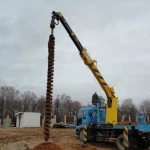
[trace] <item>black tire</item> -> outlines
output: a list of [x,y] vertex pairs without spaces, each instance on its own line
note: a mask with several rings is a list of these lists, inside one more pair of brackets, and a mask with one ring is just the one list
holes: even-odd
[[120,134],[117,138],[116,143],[119,150],[125,150],[125,148],[123,144],[124,140],[123,134]]
[[84,141],[83,136],[84,138],[83,129],[81,129],[79,135],[80,140],[83,141]]
[[150,146],[150,141],[148,140],[143,140],[140,136],[137,141],[137,147],[142,150],[147,150]]

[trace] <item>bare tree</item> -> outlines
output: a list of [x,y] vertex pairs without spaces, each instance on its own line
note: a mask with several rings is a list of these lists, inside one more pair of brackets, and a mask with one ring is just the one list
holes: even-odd
[[59,113],[60,105],[61,105],[59,95],[57,95],[57,97],[54,102],[54,112],[56,115],[57,117]]
[[40,112],[42,117],[43,116],[44,116],[45,107],[45,103],[46,99],[44,96],[42,96],[38,99],[37,104],[37,112]]
[[3,120],[5,108],[4,107],[5,103],[5,99],[4,95],[5,91],[5,87],[1,87],[0,90],[0,112],[1,118],[1,122],[3,125]]
[[16,101],[16,112],[20,112],[23,111],[22,108],[22,104],[23,106],[21,97],[20,95]]
[[70,116],[70,112],[72,107],[71,108],[72,101],[70,96],[68,95],[66,95],[64,99],[62,101],[63,112],[66,116]]
[[73,101],[72,104],[72,108],[73,114],[77,114],[76,113],[82,106],[80,102],[78,101]]
[[27,111],[31,112],[36,110],[36,103],[37,97],[33,92],[28,91],[24,92],[24,95],[23,93],[21,98],[22,100],[22,108],[24,109],[22,109],[24,112]]
[[[0,89],[0,117],[2,120],[3,123],[3,117],[7,115],[8,114],[12,116],[12,120],[14,117],[15,112],[25,111],[32,112],[40,112],[42,116],[44,116],[45,106],[46,97],[42,96],[39,98],[35,95],[35,93],[28,91],[23,92],[25,93],[21,93],[13,87],[9,86],[1,86]],[[56,114],[58,119],[61,121],[63,121],[63,116],[66,115],[69,117],[71,117],[73,116],[75,112],[77,112],[80,107],[81,109],[81,103],[77,101],[73,101],[69,95],[62,94],[60,97],[58,95],[54,101],[53,99],[52,114]]]
[[3,116],[8,114],[8,116],[9,114],[11,118],[14,119],[14,115],[16,110],[18,95],[19,95],[19,91],[14,88],[15,87],[7,86],[2,86],[0,89],[0,99],[1,115],[2,119],[3,117]]
[[72,116],[76,113],[74,112],[77,112],[80,107],[81,109],[81,103],[80,103],[77,101],[73,101],[69,95],[63,94],[59,96],[58,94],[56,98],[54,101],[54,114],[57,115],[57,120],[58,122],[63,121],[63,116],[65,115],[69,118],[74,117]]
[[128,99],[125,99],[122,103],[120,107],[120,111],[124,116],[126,120],[129,115],[130,115],[132,120],[133,119],[134,119],[136,115],[137,110],[138,112],[136,105],[134,104],[132,99],[130,98],[126,98]]
[[146,98],[148,99],[143,100],[140,105],[139,111],[146,113],[146,115],[149,115],[150,117],[150,98]]

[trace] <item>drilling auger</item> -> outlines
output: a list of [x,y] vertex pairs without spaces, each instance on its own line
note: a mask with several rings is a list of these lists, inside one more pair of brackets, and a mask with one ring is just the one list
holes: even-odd
[[44,137],[45,141],[49,141],[48,140],[50,136],[49,125],[50,127],[51,121],[51,115],[52,101],[53,95],[52,97],[53,91],[53,84],[54,68],[54,54],[55,42],[55,38],[53,34],[53,30],[52,28],[51,35],[49,36],[48,49],[48,64],[47,79],[47,85],[46,98],[45,113],[44,131]]
[[53,14],[52,19],[50,25],[51,31],[51,35],[49,36],[48,49],[48,69],[47,74],[48,72],[47,79],[47,86],[46,97],[45,114],[44,131],[44,137],[45,141],[49,141],[48,140],[50,136],[49,125],[50,127],[51,121],[51,115],[52,101],[53,95],[52,97],[53,91],[53,84],[54,68],[54,56],[55,42],[54,31],[55,25],[58,25],[55,23],[55,19]]

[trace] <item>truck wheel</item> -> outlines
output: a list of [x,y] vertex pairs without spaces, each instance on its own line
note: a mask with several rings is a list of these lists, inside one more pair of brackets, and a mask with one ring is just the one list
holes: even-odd
[[123,134],[120,134],[117,138],[117,139],[116,143],[119,150],[125,150],[124,144],[122,143],[124,143],[124,139]]
[[149,141],[148,140],[146,141],[145,139],[145,141],[141,138],[139,138],[137,142],[137,147],[141,149],[142,150],[147,150],[148,149],[150,145],[149,146]]
[[85,140],[84,139],[83,129],[81,129],[79,135],[81,141]]

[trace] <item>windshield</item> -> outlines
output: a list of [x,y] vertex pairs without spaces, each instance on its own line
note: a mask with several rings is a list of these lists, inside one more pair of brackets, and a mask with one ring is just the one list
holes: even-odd
[[82,120],[83,112],[81,111],[79,111],[77,117],[77,126],[82,125]]

